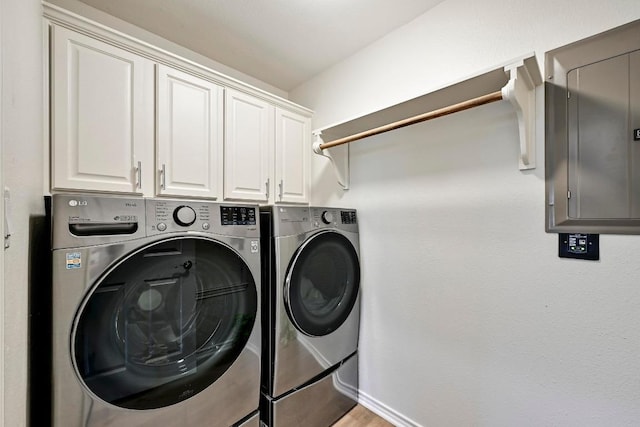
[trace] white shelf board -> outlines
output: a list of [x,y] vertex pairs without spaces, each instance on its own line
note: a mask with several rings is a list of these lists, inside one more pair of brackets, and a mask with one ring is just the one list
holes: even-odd
[[502,91],[503,99],[510,101],[516,111],[519,125],[521,155],[519,161],[519,169],[531,169],[535,167],[535,87],[543,83],[535,55],[531,53],[486,71],[445,87],[371,113],[329,126],[314,130],[316,153],[329,158],[335,168],[338,181],[343,188],[349,188],[349,176],[348,145],[318,150],[318,144],[342,138],[392,123],[401,120],[452,105],[497,91]]

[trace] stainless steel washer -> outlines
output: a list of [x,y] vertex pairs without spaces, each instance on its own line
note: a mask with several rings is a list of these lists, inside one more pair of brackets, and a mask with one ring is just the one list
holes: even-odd
[[128,426],[257,426],[260,383],[260,252],[258,206],[217,204],[205,201],[156,199],[80,194],[57,194],[52,197],[53,264],[52,423],[55,427],[123,425]]
[[313,427],[329,426],[355,405],[357,398],[357,355],[360,307],[360,269],[358,224],[355,210],[316,207],[274,206],[261,208],[261,223],[263,238],[263,329],[263,353],[261,418],[264,423],[272,427],[306,426]]

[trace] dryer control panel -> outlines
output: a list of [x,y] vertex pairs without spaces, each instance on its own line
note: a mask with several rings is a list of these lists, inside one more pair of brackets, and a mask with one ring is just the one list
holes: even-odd
[[344,224],[357,224],[357,222],[356,211],[350,210],[348,211],[342,211],[340,212],[341,216],[341,222]]
[[273,217],[273,235],[279,237],[299,234],[322,229],[335,229],[358,233],[357,213],[355,209],[323,207],[283,206],[260,207],[260,211],[270,212]]
[[357,231],[357,220],[356,211],[352,209],[326,208],[312,207],[311,212],[312,224],[316,227],[334,227],[347,230],[355,227],[355,231]]

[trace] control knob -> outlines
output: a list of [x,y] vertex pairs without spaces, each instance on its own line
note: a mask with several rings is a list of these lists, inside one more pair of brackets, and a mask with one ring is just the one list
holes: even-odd
[[173,217],[175,222],[179,225],[185,227],[192,225],[196,219],[196,214],[192,207],[187,206],[183,205],[176,208],[173,213]]
[[323,223],[328,224],[332,224],[334,221],[334,217],[332,213],[328,211],[324,211],[321,215],[321,220],[322,218]]

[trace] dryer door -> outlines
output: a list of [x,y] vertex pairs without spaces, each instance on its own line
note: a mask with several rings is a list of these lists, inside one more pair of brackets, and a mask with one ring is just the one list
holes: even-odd
[[316,234],[305,242],[296,253],[288,269],[285,284],[285,305],[290,318],[300,331],[311,336],[323,336],[329,334],[339,328],[351,313],[358,296],[360,277],[360,269],[358,257],[355,248],[347,238],[338,232],[327,231]]
[[257,293],[254,280],[245,262],[229,247],[208,239],[191,237],[165,240],[151,244],[122,260],[98,281],[83,303],[75,319],[71,345],[75,367],[84,385],[97,397],[116,406],[132,409],[148,409],[164,407],[187,399],[212,384],[227,370],[244,349],[256,320],[257,306]]

